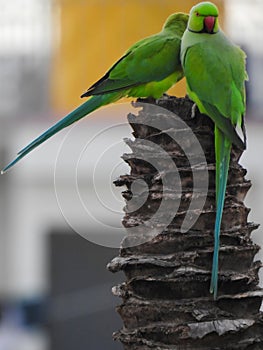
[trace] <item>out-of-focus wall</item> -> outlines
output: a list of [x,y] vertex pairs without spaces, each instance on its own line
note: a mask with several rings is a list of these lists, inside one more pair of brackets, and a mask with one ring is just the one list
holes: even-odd
[[259,0],[226,0],[226,27],[229,34],[235,43],[240,44],[247,54],[247,68],[249,76],[249,80],[247,84],[247,100],[249,109],[248,117],[262,121],[263,119],[263,102],[262,98],[263,84],[263,78],[262,80],[263,72],[262,66],[263,58],[263,45],[262,47],[263,29],[262,15],[263,9],[263,1]]

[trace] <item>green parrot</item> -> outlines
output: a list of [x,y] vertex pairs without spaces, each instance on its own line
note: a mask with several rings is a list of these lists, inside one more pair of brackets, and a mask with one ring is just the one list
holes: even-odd
[[186,28],[188,20],[188,15],[183,13],[176,13],[169,16],[164,25],[161,32],[141,40],[133,45],[108,71],[105,75],[87,90],[81,97],[90,97],[89,99],[66,116],[20,151],[15,159],[2,170],[2,174],[9,169],[30,152],[59,131],[77,121],[102,106],[115,102],[123,97],[151,97],[157,99],[161,97],[168,89],[183,77],[183,73],[180,61],[180,52],[181,38]]
[[[202,2],[191,8],[187,29],[182,37],[181,50],[181,60],[187,84],[187,91],[189,96],[198,107],[201,113],[208,115],[213,121],[215,125],[215,147],[216,169],[216,215],[214,231],[214,251],[210,291],[217,299],[218,283],[218,264],[220,237],[220,232],[228,174],[231,148],[232,144],[243,150],[246,148],[246,140],[243,117],[245,113],[245,81],[247,77],[245,62],[246,55],[240,48],[232,43],[220,29],[218,21],[218,9],[212,2]],[[239,128],[243,133],[242,140],[236,132]]]

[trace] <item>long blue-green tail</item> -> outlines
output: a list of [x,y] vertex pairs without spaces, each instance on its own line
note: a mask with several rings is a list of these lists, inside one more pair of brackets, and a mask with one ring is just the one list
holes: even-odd
[[91,98],[82,104],[63,118],[34,140],[19,152],[17,157],[4,168],[1,172],[2,174],[8,170],[35,148],[40,145],[55,134],[61,130],[79,120],[88,114],[92,112],[102,106],[116,101],[123,96],[118,92],[108,94],[92,96]]
[[211,281],[210,288],[210,293],[213,293],[215,299],[217,298],[218,282],[218,261],[219,257],[220,235],[220,231],[223,211],[228,174],[230,158],[231,147],[231,143],[225,136],[219,128],[215,127],[215,145],[216,167],[216,217],[214,231],[214,251],[213,260]]

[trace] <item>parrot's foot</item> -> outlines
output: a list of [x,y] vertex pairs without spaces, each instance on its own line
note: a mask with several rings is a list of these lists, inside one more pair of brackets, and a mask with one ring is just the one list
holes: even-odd
[[138,102],[142,103],[146,103],[155,104],[156,103],[156,99],[152,97],[148,97],[146,98],[138,98],[136,102],[134,103]]
[[159,104],[159,101],[161,101],[165,99],[168,99],[169,97],[169,95],[165,93],[163,93],[163,94],[160,98],[156,99],[156,103]]
[[195,118],[195,114],[197,109],[197,107],[196,103],[194,103],[191,110],[191,117],[192,119]]

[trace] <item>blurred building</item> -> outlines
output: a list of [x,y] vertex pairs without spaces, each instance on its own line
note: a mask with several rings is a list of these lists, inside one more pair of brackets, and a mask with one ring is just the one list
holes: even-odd
[[248,65],[249,81],[247,85],[248,89],[248,97],[250,112],[249,118],[250,117],[254,119],[262,120],[263,118],[262,100],[261,93],[263,89],[262,72],[263,48],[261,44],[263,36],[263,28],[261,16],[263,9],[263,2],[260,0],[255,0],[248,2],[244,0],[228,0],[226,3],[226,9],[232,16],[226,16],[226,26],[229,34],[235,42],[242,46],[247,53],[247,61]]

